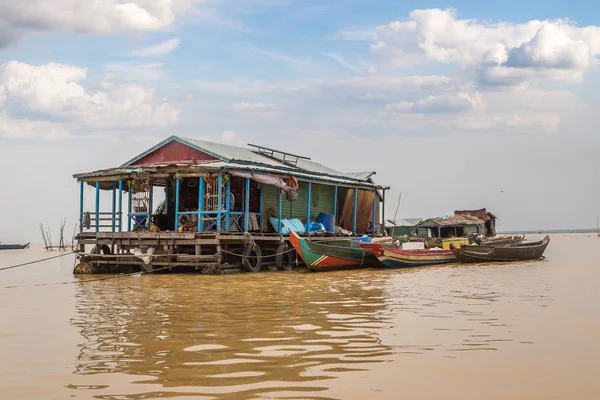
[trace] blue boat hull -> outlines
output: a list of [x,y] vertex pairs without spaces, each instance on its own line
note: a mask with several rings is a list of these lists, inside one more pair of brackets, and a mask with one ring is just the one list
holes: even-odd
[[14,250],[25,249],[29,247],[30,243],[24,244],[1,244],[0,242],[0,250]]

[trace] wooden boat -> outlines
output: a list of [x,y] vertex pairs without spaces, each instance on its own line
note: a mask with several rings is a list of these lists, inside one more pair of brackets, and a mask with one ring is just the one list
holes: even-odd
[[497,246],[475,245],[464,245],[459,248],[453,248],[454,255],[462,262],[466,263],[493,262],[531,260],[541,258],[551,238],[547,234],[542,241],[527,243],[523,243],[513,246]]
[[513,246],[521,244],[525,240],[525,235],[517,235],[513,236],[501,237],[484,239],[481,243],[481,245],[492,246]]
[[[432,249],[427,250],[417,249],[405,250],[393,248],[381,245],[373,245],[368,248],[378,259],[383,266],[387,268],[401,268],[425,266],[444,264],[456,262],[457,260],[452,250]],[[360,244],[366,249],[365,244]]]
[[28,243],[24,244],[4,244],[0,243],[0,250],[14,250],[25,249],[29,247],[30,245],[29,241]]
[[375,266],[379,263],[377,258],[370,252],[362,248],[359,243],[349,240],[332,241],[322,242],[302,238],[294,232],[290,232],[290,242],[310,270],[315,271],[348,268],[358,268],[362,267]]

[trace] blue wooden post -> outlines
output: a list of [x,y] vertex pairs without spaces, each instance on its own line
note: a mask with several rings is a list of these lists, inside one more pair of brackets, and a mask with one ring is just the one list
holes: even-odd
[[375,221],[376,207],[377,191],[373,191],[374,195],[372,207],[372,233],[371,231],[372,236],[375,236]]
[[357,205],[358,189],[356,188],[354,188],[354,195],[353,214],[353,232],[355,236],[357,233]]
[[202,219],[204,215],[202,213],[204,210],[204,199],[205,185],[205,181],[203,177],[199,177],[198,186],[199,190],[198,197],[198,215],[197,228],[198,232],[204,231],[203,230],[203,221]]
[[337,214],[338,192],[338,185],[334,186],[334,203],[333,207],[334,223],[334,231],[335,233],[335,228],[337,225]]
[[112,215],[111,228],[112,232],[115,232],[116,222],[116,196],[116,186],[117,185],[113,184],[112,195]]
[[249,231],[249,215],[250,193],[250,178],[246,178],[245,185],[245,191],[244,202],[245,200],[244,209],[244,231],[247,232]]
[[95,206],[96,216],[96,232],[99,232],[99,213],[100,193],[100,184],[97,180],[96,185],[96,202]]
[[218,178],[218,203],[217,224],[217,231],[221,231],[221,220],[222,212],[221,214],[222,208],[222,189],[223,177],[221,174]]
[[264,208],[263,201],[263,185],[262,182],[259,186],[260,190],[260,211],[259,209],[260,215],[260,228],[261,234],[263,231],[264,216],[263,218],[264,213],[263,208]]
[[122,180],[119,180],[118,188],[119,192],[118,214],[119,216],[119,232],[122,232],[122,206],[123,184]]
[[170,189],[169,191],[170,182],[168,178],[166,179],[165,190],[165,212],[164,210],[165,215],[169,215],[168,214],[170,195]]
[[225,230],[228,232],[230,229],[230,222],[231,200],[231,176],[228,176],[228,178],[226,184],[226,215]]
[[130,231],[131,231],[131,215],[130,215],[132,212],[132,191],[131,184],[128,184],[128,190],[129,188],[128,195],[128,206],[127,225],[127,230]]
[[307,205],[307,209],[306,228],[307,234],[311,233],[309,228],[310,226],[311,210],[311,196],[312,186],[312,182],[308,182],[308,190]]
[[147,224],[147,228],[150,229],[151,227],[152,221],[151,221],[153,210],[153,182],[151,181],[150,180],[149,185],[148,209]]
[[282,195],[280,190],[278,188],[277,194],[278,192],[277,202],[278,200],[278,233],[281,233],[282,225],[282,221],[281,223],[282,217]]
[[80,217],[79,221],[80,227],[80,233],[84,232],[83,231],[83,223],[84,203],[84,182],[80,182]]
[[178,177],[176,180],[175,202],[175,231],[178,232],[179,224],[179,204],[180,184],[180,180]]

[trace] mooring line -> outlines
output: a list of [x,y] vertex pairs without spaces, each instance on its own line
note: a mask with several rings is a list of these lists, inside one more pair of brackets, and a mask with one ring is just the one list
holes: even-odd
[[46,258],[44,259],[36,260],[29,262],[15,265],[11,266],[5,267],[0,268],[0,271],[5,270],[11,269],[23,266],[25,266],[33,264],[50,260],[62,257],[76,253],[75,251],[71,251],[71,252],[66,253],[51,257]]
[[6,286],[2,289],[11,289],[27,287],[36,287],[57,285],[78,284],[116,279],[125,278],[133,276],[137,276],[145,274],[158,272],[166,269],[173,268],[172,266],[166,266],[150,271],[141,271],[125,274],[120,274],[112,276],[107,277],[97,278],[82,280],[76,280],[56,282],[44,283],[36,284],[32,285],[12,286]]

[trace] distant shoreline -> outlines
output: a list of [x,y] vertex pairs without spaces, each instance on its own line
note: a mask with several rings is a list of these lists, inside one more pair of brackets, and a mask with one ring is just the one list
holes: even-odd
[[535,234],[542,233],[540,234],[559,233],[595,233],[598,231],[595,229],[559,229],[557,230],[532,230],[510,231],[506,231],[498,232],[498,234]]

